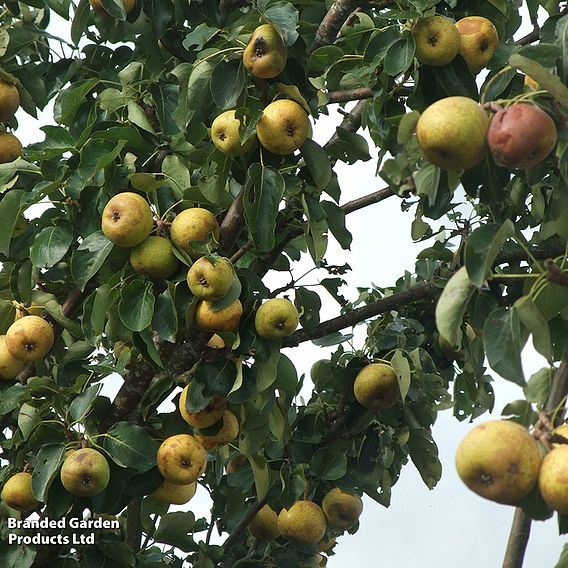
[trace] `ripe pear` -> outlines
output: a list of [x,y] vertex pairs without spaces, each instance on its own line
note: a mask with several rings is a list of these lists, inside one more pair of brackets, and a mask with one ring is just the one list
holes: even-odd
[[232,412],[225,410],[222,417],[223,424],[220,430],[213,436],[201,435],[195,436],[203,446],[207,450],[216,448],[231,441],[235,440],[239,432],[239,424],[237,418]]
[[254,30],[244,51],[243,56],[243,64],[251,74],[257,77],[265,79],[273,78],[280,74],[285,68],[287,60],[287,49],[278,31],[270,24],[264,24],[259,26]]
[[[93,9],[95,11],[101,15],[108,18],[110,16],[103,6],[100,0],[89,0],[89,3]],[[123,4],[126,14],[129,14],[134,8],[136,4],[136,0],[122,0]]]
[[289,509],[282,509],[278,516],[278,528],[282,536],[287,539],[307,544],[316,544],[320,542],[324,536],[327,528],[325,516],[322,510],[317,504],[310,501],[298,501]]
[[307,113],[297,102],[285,99],[280,99],[271,103],[264,109],[263,113],[256,126],[256,131],[260,144],[269,151],[281,155],[292,154],[303,144],[307,137],[310,125]]
[[252,535],[257,539],[274,540],[280,536],[280,532],[278,528],[278,514],[266,503],[252,519],[249,524],[248,527]]
[[157,463],[158,469],[166,481],[178,485],[187,485],[195,482],[200,475],[204,473],[207,465],[207,458],[205,450],[199,441],[193,436],[186,434],[181,434],[168,437],[161,445],[158,450],[157,457]]
[[13,475],[5,482],[1,494],[1,498],[4,503],[15,510],[22,512],[28,512],[33,510],[40,504],[33,495],[32,488],[32,475],[27,472],[21,472]]
[[412,30],[416,45],[415,57],[419,62],[433,66],[443,66],[448,64],[455,58],[459,51],[460,45],[460,35],[455,24],[449,19],[438,15],[422,18],[417,22]]
[[513,505],[530,493],[536,483],[541,463],[541,457],[537,443],[525,427],[511,421],[493,420],[478,425],[463,438],[456,452],[456,469],[461,479],[472,491],[485,498],[499,503]]
[[3,80],[0,80],[0,122],[5,122],[12,118],[20,104],[20,97],[16,86]]
[[227,405],[227,400],[221,396],[215,395],[207,407],[200,411],[191,413],[186,408],[186,402],[189,385],[186,385],[182,391],[179,400],[179,410],[182,417],[190,426],[197,428],[207,428],[219,421],[222,417]]
[[159,488],[149,495],[149,498],[156,502],[178,505],[182,505],[190,501],[195,494],[196,490],[196,484],[195,482],[185,485],[177,485],[164,480],[162,484]]
[[256,141],[256,137],[254,134],[243,143],[241,143],[239,130],[241,122],[235,115],[235,110],[229,110],[222,113],[215,118],[211,126],[210,136],[215,147],[224,154],[233,157],[237,157],[244,154],[253,147]]
[[130,263],[135,271],[150,278],[165,279],[173,275],[178,267],[179,263],[173,252],[173,248],[171,243],[168,239],[158,236],[149,236],[141,243],[131,249],[130,256]]
[[16,358],[7,350],[5,335],[0,335],[0,379],[13,379],[22,371],[25,365],[25,361]]
[[383,363],[371,363],[360,370],[355,379],[353,388],[355,397],[360,404],[366,408],[371,410],[378,411],[387,410],[396,404],[400,397],[400,392],[396,373],[391,366]]
[[324,497],[322,503],[322,507],[328,526],[336,530],[346,530],[352,527],[358,521],[363,509],[363,504],[359,495],[346,492],[338,488],[332,488]]
[[45,310],[44,306],[38,304],[32,301],[29,306],[16,301],[11,302],[15,305],[16,309],[14,321],[18,320],[27,315],[35,315],[43,318],[47,315],[47,311]]
[[225,343],[223,339],[217,334],[213,334],[207,343],[207,347],[214,349],[221,349],[225,347]]
[[562,437],[566,439],[567,441],[566,443],[562,442],[555,442],[552,444],[555,448],[557,446],[568,445],[568,423],[564,423],[553,430],[552,435],[557,435]]
[[189,269],[187,275],[187,283],[193,295],[200,299],[212,301],[220,299],[227,294],[233,282],[234,270],[233,266],[229,259],[224,257],[210,258],[203,256],[197,260]]
[[6,132],[0,132],[0,164],[11,162],[22,156],[23,149],[21,143],[17,137],[10,133]]
[[153,216],[148,202],[141,196],[132,192],[121,192],[110,199],[103,211],[102,220],[102,230],[105,236],[116,245],[123,247],[135,247],[144,241],[152,231],[153,223]]
[[176,215],[170,227],[171,239],[178,247],[185,251],[193,258],[197,258],[203,255],[196,251],[190,246],[189,241],[205,241],[211,232],[215,240],[219,241],[220,229],[214,215],[206,209],[202,208],[188,208]]
[[195,323],[200,330],[208,332],[218,332],[229,331],[236,332],[238,328],[241,317],[243,313],[243,306],[238,298],[228,306],[218,311],[213,311],[211,301],[202,300],[198,303],[195,314]]
[[544,500],[552,510],[556,511],[562,514],[568,514],[568,486],[567,482],[568,470],[568,445],[562,444],[558,444],[543,458],[538,478],[538,483],[541,494]]
[[110,479],[110,470],[108,461],[103,454],[92,448],[82,448],[72,453],[65,459],[60,472],[61,481],[65,489],[72,495],[82,497],[89,497],[97,495],[103,492],[106,488]]
[[5,344],[6,348],[12,356],[26,362],[36,361],[46,356],[52,348],[54,341],[54,332],[52,326],[45,320],[39,316],[29,315],[16,320],[9,328],[6,333],[5,340]]
[[492,22],[486,18],[479,16],[468,16],[457,21],[456,26],[460,35],[460,48],[459,52],[466,62],[472,74],[476,74],[484,68],[493,55],[499,43],[499,39],[497,31]]
[[557,144],[557,131],[555,123],[547,113],[535,105],[526,103],[519,103],[507,107],[500,110],[492,117],[487,134],[489,148],[496,162],[509,168],[529,168],[535,166],[546,158]]
[[299,321],[299,315],[297,310],[293,303],[289,300],[284,298],[274,298],[266,300],[258,309],[255,318],[255,328],[258,335],[266,339],[276,339],[285,337],[291,335],[297,328]]
[[489,118],[486,112],[473,100],[459,95],[438,100],[427,108],[419,118],[416,129],[418,142],[427,159],[434,164],[444,169],[451,170],[463,170],[471,168],[481,161],[486,156],[486,136],[489,125]]

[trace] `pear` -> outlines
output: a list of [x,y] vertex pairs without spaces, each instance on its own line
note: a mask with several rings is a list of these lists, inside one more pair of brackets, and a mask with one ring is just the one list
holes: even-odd
[[236,332],[238,328],[241,317],[243,313],[243,306],[238,298],[228,306],[215,312],[212,308],[212,303],[202,299],[197,305],[195,316],[195,323],[200,330],[208,332],[218,332],[229,331]]
[[212,141],[216,148],[224,154],[233,157],[237,157],[243,155],[255,145],[256,140],[256,136],[252,135],[242,144],[240,140],[240,121],[235,115],[235,110],[228,110],[217,116],[212,123],[210,133]]
[[8,506],[21,512],[28,512],[33,510],[40,504],[33,495],[32,488],[32,475],[27,472],[21,472],[13,475],[5,482],[1,494],[1,499]]
[[321,552],[327,552],[332,549],[336,542],[336,538],[330,537],[324,537],[318,544],[318,550]]
[[39,316],[29,315],[21,318],[14,322],[6,332],[5,341],[6,348],[11,355],[16,358],[26,362],[36,361],[46,356],[52,348],[54,341],[54,332],[52,326],[45,320]]
[[17,137],[10,133],[6,132],[0,132],[0,164],[11,162],[22,156],[23,149],[21,143]]
[[460,35],[455,24],[450,20],[442,16],[436,15],[419,19],[412,30],[416,45],[415,57],[420,62],[432,66],[443,66],[448,64],[455,58],[459,51],[460,45]]
[[18,320],[27,315],[35,315],[43,318],[47,315],[47,311],[45,310],[44,306],[40,305],[33,301],[28,305],[23,304],[16,301],[11,302],[15,305],[16,309],[14,321]]
[[427,108],[420,117],[417,123],[416,131],[418,142],[426,158],[435,165],[448,170],[463,170],[471,168],[477,164],[485,157],[487,148],[486,136],[489,125],[489,118],[487,114],[474,100],[459,95],[438,100]]
[[173,252],[173,248],[171,243],[168,239],[158,236],[149,236],[143,241],[131,249],[130,256],[130,263],[135,271],[150,278],[165,279],[173,275],[178,267],[179,263]]
[[156,502],[177,505],[182,505],[190,501],[196,493],[196,482],[184,485],[173,484],[165,480],[164,480],[160,487],[150,494],[149,498]]
[[186,408],[186,402],[189,385],[186,385],[182,391],[179,400],[179,410],[182,417],[190,426],[197,428],[207,428],[219,421],[222,417],[227,405],[227,400],[221,396],[215,395],[207,407],[200,411],[191,413]]
[[380,411],[389,409],[400,399],[400,392],[396,373],[391,366],[383,363],[372,363],[362,368],[357,375],[355,379],[353,388],[355,397],[360,404],[369,410]]
[[221,349],[225,347],[225,343],[223,339],[217,334],[213,334],[207,343],[207,347],[214,349]]
[[[103,6],[101,0],[89,0],[89,4],[93,9],[95,11],[104,17],[109,18],[110,16]],[[129,14],[134,8],[136,4],[136,0],[122,0],[123,4],[126,14]]]
[[248,527],[252,535],[257,539],[274,540],[280,536],[280,532],[278,528],[278,514],[266,503],[251,520]]
[[303,144],[307,137],[310,125],[307,113],[297,102],[285,99],[280,99],[271,103],[264,109],[263,113],[256,126],[256,131],[260,144],[269,151],[281,155],[291,154]]
[[258,309],[255,318],[255,328],[258,335],[266,339],[276,339],[285,337],[291,335],[297,328],[299,321],[299,315],[297,310],[293,303],[289,300],[284,298],[274,298],[266,300]]
[[105,236],[116,245],[123,247],[135,247],[144,241],[152,231],[153,223],[153,216],[148,202],[141,196],[132,192],[121,192],[110,199],[103,211],[102,220],[102,230]]
[[227,294],[233,282],[234,270],[233,266],[229,259],[224,257],[210,258],[203,256],[197,260],[190,268],[187,274],[187,283],[192,294],[198,298],[212,301],[220,299]]
[[321,508],[312,501],[298,501],[292,505],[290,509],[282,509],[278,516],[278,528],[282,536],[287,539],[307,544],[316,544],[320,542],[324,536],[326,531],[326,521],[325,516]]
[[338,488],[332,488],[324,497],[322,503],[322,507],[328,526],[336,530],[345,530],[349,529],[358,521],[363,509],[363,504],[359,495],[346,492]]
[[525,427],[511,421],[493,420],[478,425],[465,436],[458,447],[455,460],[458,474],[467,487],[482,497],[499,503],[513,505],[529,494],[537,482],[541,460],[538,445]]
[[265,79],[273,78],[280,74],[284,69],[287,61],[287,49],[278,31],[270,24],[264,24],[259,26],[254,30],[244,51],[243,56],[243,64],[251,74],[257,77]]
[[110,479],[110,470],[108,461],[103,454],[92,448],[82,448],[70,454],[65,460],[61,468],[60,477],[64,488],[72,495],[82,497],[89,497],[97,495],[103,492],[106,488]]
[[553,447],[567,445],[568,447],[568,423],[564,423],[553,430],[552,435],[557,435],[562,437],[566,439],[567,441],[566,443],[562,442],[556,442],[552,443]]
[[195,482],[200,475],[204,473],[207,465],[207,458],[206,453],[203,447],[195,437],[187,434],[181,434],[168,437],[162,443],[158,450],[157,457],[157,463],[158,469],[166,481],[178,485],[187,485]]
[[509,168],[528,168],[533,167],[545,159],[555,147],[557,140],[557,131],[555,123],[547,113],[535,105],[526,103],[517,103],[500,110],[492,117],[487,134],[489,148],[496,162]]
[[565,515],[568,514],[568,486],[566,482],[568,474],[568,445],[562,444],[558,444],[543,458],[538,478],[538,483],[541,495],[551,509]]
[[0,122],[5,122],[11,119],[17,110],[20,104],[20,98],[18,90],[14,85],[3,80],[0,80]]
[[175,217],[170,227],[171,239],[178,247],[185,251],[193,258],[197,258],[203,255],[193,249],[188,241],[205,241],[211,232],[215,240],[219,241],[220,229],[214,215],[206,209],[202,208],[190,208],[182,211]]
[[16,358],[7,350],[5,335],[0,335],[0,379],[13,379],[22,371],[25,365],[25,361]]
[[479,16],[468,16],[457,21],[456,26],[460,35],[460,54],[465,60],[472,74],[477,74],[480,70],[484,68],[493,55],[499,43],[499,39],[497,31],[492,22],[486,18]]
[[237,418],[232,412],[225,410],[222,417],[223,422],[220,430],[216,434],[211,436],[205,435],[200,435],[196,436],[197,440],[202,444],[205,449],[214,449],[221,445],[228,443],[236,439],[239,432],[239,424]]

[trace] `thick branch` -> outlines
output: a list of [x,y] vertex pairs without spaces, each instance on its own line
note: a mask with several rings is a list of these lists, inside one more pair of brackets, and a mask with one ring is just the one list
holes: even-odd
[[386,187],[364,196],[348,202],[342,205],[343,211],[348,214],[368,206],[379,202],[395,194],[390,188]]
[[345,90],[331,91],[327,93],[328,99],[328,103],[342,103],[357,100],[367,99],[373,97],[375,93],[371,88],[367,87],[361,87],[363,88],[347,89]]
[[320,47],[334,43],[341,28],[351,13],[356,9],[359,4],[358,0],[336,0],[324,17],[317,30],[315,36],[314,41],[309,51],[311,53]]

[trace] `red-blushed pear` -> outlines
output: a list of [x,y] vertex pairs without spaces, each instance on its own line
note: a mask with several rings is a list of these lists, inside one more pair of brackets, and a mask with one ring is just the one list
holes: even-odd
[[180,434],[167,437],[160,446],[157,453],[157,466],[159,471],[166,481],[179,485],[187,485],[196,481],[198,477],[204,473],[207,465],[207,456],[205,450],[202,445],[194,436],[187,434]]
[[197,486],[195,482],[185,485],[174,484],[164,480],[162,484],[152,493],[148,497],[156,502],[169,504],[180,505],[185,504],[191,500],[195,494]]
[[203,256],[195,261],[188,271],[187,276],[187,283],[192,294],[198,298],[211,301],[218,300],[227,294],[233,282],[234,270],[233,266],[229,259],[224,257],[214,257],[210,258]]
[[460,45],[460,36],[456,26],[451,20],[442,16],[436,15],[420,19],[414,26],[412,30],[416,46],[415,56],[418,61],[427,65],[434,66],[443,66],[448,64],[455,58],[459,51]]
[[336,530],[345,530],[349,529],[358,521],[363,509],[363,503],[359,495],[352,493],[345,492],[339,488],[332,488],[324,497],[322,503],[322,507],[328,526]]
[[310,125],[307,113],[296,101],[284,99],[280,99],[271,103],[265,108],[261,117],[256,126],[256,131],[260,144],[269,151],[281,155],[290,154],[297,150],[306,140]]
[[243,313],[243,309],[242,304],[238,298],[228,306],[215,312],[212,308],[212,302],[205,300],[201,300],[197,305],[195,316],[195,323],[200,330],[208,332],[217,332],[230,331],[235,332],[238,328],[241,317]]
[[3,80],[0,80],[0,122],[5,122],[11,119],[19,107],[20,103],[20,98],[18,90],[15,85]]
[[132,192],[121,192],[111,198],[103,210],[101,226],[103,233],[110,241],[119,246],[128,248],[137,246],[145,240],[153,229],[153,216],[148,202],[141,196]]
[[264,79],[274,78],[284,70],[287,60],[287,49],[277,30],[270,24],[264,24],[257,27],[253,32],[243,53],[243,64],[252,75]]
[[36,361],[46,356],[52,348],[54,341],[54,332],[52,326],[44,319],[38,316],[32,315],[28,315],[17,320],[8,328],[5,338],[5,344],[6,348],[12,356],[23,361],[28,362]]
[[273,298],[267,300],[258,308],[255,318],[255,328],[258,335],[266,339],[276,339],[285,337],[291,335],[297,328],[299,321],[299,315],[297,309],[291,301],[285,298]]
[[131,249],[129,261],[135,271],[150,278],[161,279],[166,279],[173,275],[178,267],[179,263],[173,252],[173,248],[169,239],[159,236],[149,236],[141,243]]
[[248,527],[252,535],[257,539],[274,540],[280,536],[280,532],[278,528],[278,514],[266,503],[251,520]]
[[183,420],[193,427],[198,428],[207,428],[219,421],[222,417],[227,405],[227,400],[221,396],[215,395],[209,404],[202,410],[195,412],[188,412],[186,405],[187,396],[189,385],[186,385],[182,391],[179,400],[179,410]]
[[22,371],[26,363],[22,360],[15,357],[9,352],[6,346],[6,342],[5,335],[0,335],[0,379],[13,379]]
[[489,148],[496,162],[509,168],[528,168],[533,167],[545,159],[555,147],[557,140],[557,128],[551,117],[544,111],[535,105],[526,103],[517,103],[500,110],[492,117],[487,134]]
[[544,500],[551,509],[565,515],[568,514],[568,445],[564,444],[555,444],[552,450],[543,458],[538,478],[538,483],[540,492]]
[[497,31],[495,27],[491,21],[484,17],[478,16],[468,16],[457,21],[456,26],[460,36],[460,48],[459,53],[465,60],[472,74],[476,74],[484,68],[493,55],[499,43],[499,39]]
[[454,96],[441,99],[427,107],[421,115],[417,123],[416,132],[419,145],[427,159],[432,163],[444,169],[457,171],[471,168],[478,164],[486,155],[487,147],[486,136],[489,125],[489,118],[486,112],[474,100],[461,96]]
[[[109,13],[107,12],[102,4],[101,0],[89,0],[89,3],[93,10],[105,17],[110,17]],[[127,15],[133,10],[136,4],[136,0],[122,0],[123,6]]]
[[467,487],[480,496],[499,503],[513,505],[528,495],[536,484],[541,463],[541,456],[537,443],[525,427],[511,421],[494,420],[480,424],[471,430],[463,439],[457,449],[455,460],[458,474]]
[[97,495],[103,492],[106,488],[110,479],[110,470],[108,461],[102,453],[92,448],[82,448],[71,453],[65,460],[61,468],[60,477],[64,488],[72,495],[82,497],[89,497]]
[[231,442],[237,438],[239,431],[239,424],[237,418],[232,412],[225,410],[222,417],[222,425],[219,431],[215,434],[210,436],[208,435],[197,435],[196,437],[206,450],[214,449],[224,444]]
[[235,110],[229,110],[222,113],[215,118],[212,123],[210,133],[212,141],[216,148],[224,154],[233,157],[237,157],[243,155],[255,145],[257,136],[253,135],[243,143],[241,143],[239,130],[241,123],[239,119],[235,116]]
[[40,504],[33,495],[32,488],[32,475],[27,472],[21,472],[13,475],[6,480],[2,489],[1,498],[4,503],[15,510],[22,512],[28,512],[34,510]]
[[392,407],[400,398],[400,392],[396,373],[390,365],[382,363],[371,363],[360,370],[355,379],[353,388],[355,397],[360,404],[369,410],[378,411],[386,410]]
[[218,241],[220,234],[220,228],[214,215],[206,209],[202,208],[188,208],[177,214],[172,223],[170,229],[170,235],[173,242],[180,248],[185,251],[193,258],[199,258],[202,254],[194,250],[189,243],[191,241],[206,241],[209,234],[212,233],[215,240]]
[[282,536],[286,539],[306,544],[318,544],[323,538],[327,528],[325,516],[320,506],[310,501],[303,500],[295,502],[289,509],[282,509],[278,516],[278,528]]
[[7,132],[0,132],[0,164],[11,162],[22,156],[23,149],[20,140],[12,134]]

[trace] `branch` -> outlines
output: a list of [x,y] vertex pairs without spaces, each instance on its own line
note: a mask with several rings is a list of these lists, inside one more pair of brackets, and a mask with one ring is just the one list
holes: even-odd
[[360,88],[350,89],[343,90],[331,91],[327,93],[328,103],[342,103],[357,100],[372,98],[375,94],[373,90],[369,87],[364,87]]
[[396,194],[389,188],[385,187],[372,193],[348,202],[342,205],[343,211],[348,214],[381,201]]
[[550,281],[565,287],[568,287],[568,275],[562,272],[559,266],[551,259],[549,258],[545,260],[544,265],[547,271],[546,278]]
[[[344,118],[340,124],[340,128],[353,132],[357,132],[361,126],[362,122],[362,116],[368,100],[360,100]],[[324,146],[324,149],[338,140],[337,131],[328,141]]]
[[357,0],[336,0],[324,17],[316,32],[314,40],[310,48],[308,53],[311,53],[320,47],[334,43],[341,28],[349,16],[358,6],[360,2]]
[[243,204],[243,189],[241,189],[229,208],[222,222],[220,229],[220,252],[225,255],[229,253],[244,225],[243,220],[243,213],[244,209]]

